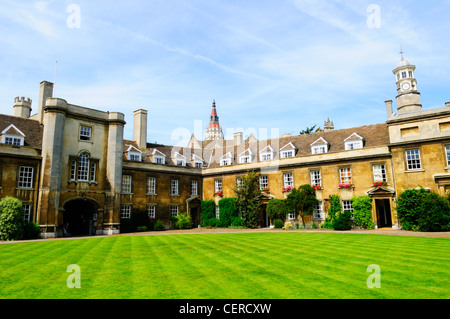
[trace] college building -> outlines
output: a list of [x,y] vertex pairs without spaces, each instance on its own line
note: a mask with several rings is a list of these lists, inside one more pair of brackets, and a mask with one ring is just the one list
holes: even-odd
[[[120,232],[120,220],[138,212],[147,212],[150,218],[161,220],[167,228],[171,227],[170,217],[189,211],[196,228],[200,223],[200,205],[202,200],[213,200],[217,203],[224,197],[235,197],[233,189],[250,169],[260,172],[261,227],[269,227],[271,223],[265,211],[268,201],[273,198],[285,198],[293,187],[308,184],[314,185],[319,203],[307,224],[324,222],[332,195],[339,195],[343,209],[352,211],[352,196],[369,195],[373,201],[372,216],[377,228],[400,228],[395,209],[395,199],[406,188],[424,187],[442,195],[450,192],[450,103],[445,103],[441,108],[423,110],[415,76],[415,67],[402,57],[393,71],[397,87],[396,110],[392,100],[386,101],[387,119],[385,123],[335,130],[333,121],[325,121],[323,129],[311,134],[258,139],[252,134],[244,138],[244,132],[234,132],[234,139],[226,139],[221,128],[215,102],[213,102],[210,122],[203,137],[192,136],[188,144],[183,147],[147,143],[147,110],[140,109],[133,112],[133,140],[124,139],[125,116],[121,113],[97,110],[71,104],[64,99],[53,97],[53,83],[44,81],[40,85],[37,113],[32,114],[32,100],[24,97],[15,97],[12,115],[0,115],[0,197],[13,196],[22,201],[26,220],[40,224],[43,238],[63,236],[63,225],[74,235],[116,234]],[[286,217],[289,222],[297,223],[299,217],[293,212]]]

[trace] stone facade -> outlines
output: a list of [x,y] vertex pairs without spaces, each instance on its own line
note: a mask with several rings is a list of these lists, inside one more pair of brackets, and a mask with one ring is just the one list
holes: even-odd
[[[236,132],[232,140],[224,139],[214,101],[205,140],[197,140],[194,134],[186,147],[147,143],[147,111],[140,109],[134,112],[133,125],[133,140],[123,140],[125,120],[123,113],[106,112],[70,104],[66,101],[52,96],[53,84],[45,81],[41,83],[37,114],[31,115],[32,101],[24,97],[14,99],[13,116],[0,115],[0,129],[2,137],[0,148],[0,196],[15,196],[25,204],[27,220],[39,223],[45,237],[62,236],[64,228],[75,235],[113,234],[120,232],[121,218],[129,218],[138,212],[146,212],[153,218],[161,220],[167,229],[173,227],[170,217],[187,211],[192,214],[195,226],[200,224],[200,204],[202,200],[214,200],[217,204],[221,198],[216,193],[222,191],[224,197],[234,197],[233,189],[241,176],[251,169],[260,172],[262,212],[261,227],[270,226],[271,222],[265,214],[265,206],[271,198],[286,198],[290,187],[297,187],[303,184],[317,185],[316,193],[320,203],[307,223],[323,223],[332,195],[339,195],[344,209],[352,209],[351,200],[354,195],[369,195],[373,200],[373,218],[377,227],[400,228],[395,211],[395,199],[404,189],[422,186],[443,195],[450,192],[450,103],[439,109],[423,111],[414,71],[415,67],[403,58],[394,70],[397,87],[397,111],[393,110],[393,100],[386,101],[387,119],[385,123],[335,130],[334,123],[327,119],[323,130],[311,134],[294,136],[287,135],[259,141],[252,134],[245,140],[242,132]],[[287,222],[299,223],[300,219],[296,214],[289,214]],[[382,186],[373,185],[377,181],[384,181]]]

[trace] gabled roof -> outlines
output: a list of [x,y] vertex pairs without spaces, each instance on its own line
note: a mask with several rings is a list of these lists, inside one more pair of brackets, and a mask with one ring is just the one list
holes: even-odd
[[344,141],[353,140],[363,140],[363,137],[362,137],[355,132],[356,133],[354,133],[345,139]]
[[192,160],[194,160],[194,162],[197,158],[198,161],[203,161],[201,162],[205,161],[199,156],[195,154],[192,154]]
[[178,152],[179,151],[175,151],[172,156],[172,158],[179,158],[186,159],[186,157]]
[[295,150],[297,149],[292,142],[289,142],[289,143],[285,145],[285,146],[280,149],[280,151],[285,149],[289,149],[289,150],[293,149]]
[[239,155],[240,158],[242,156],[253,155],[253,153],[250,148],[248,148],[245,150],[240,154]]
[[157,149],[154,149],[152,153],[150,154],[153,155],[154,155],[166,157],[166,155]]
[[227,152],[227,153],[220,157],[220,159],[227,158],[232,158],[233,156],[232,152]]
[[[270,152],[274,152],[273,147],[272,149],[271,145],[269,145],[267,146],[258,153]],[[269,151],[266,150],[269,149]]]
[[132,145],[129,145],[128,150],[127,148],[127,152],[131,152],[129,151],[141,153],[143,152],[141,151],[136,147]]
[[25,134],[18,129],[14,124],[11,124],[1,132],[2,136],[4,134],[12,135],[16,135],[20,136],[25,137]]
[[330,144],[322,137],[320,137],[320,138],[311,144],[311,146],[318,145]]

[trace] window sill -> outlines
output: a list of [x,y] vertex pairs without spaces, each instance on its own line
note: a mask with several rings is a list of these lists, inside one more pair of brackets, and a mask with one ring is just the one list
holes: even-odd
[[181,195],[179,194],[170,194],[170,196],[175,197],[181,197]]
[[157,196],[157,194],[155,193],[147,193],[146,196]]
[[[31,188],[17,187],[16,190],[20,190],[33,191],[35,190],[35,188]],[[1,186],[0,188],[1,190]]]
[[69,179],[68,184],[74,184],[76,185],[80,183],[86,183],[90,185],[88,186],[94,185],[98,185],[98,182],[94,181],[80,181],[70,180]]
[[133,195],[133,193],[129,192],[121,192],[121,195]]
[[414,170],[406,170],[405,173],[410,173],[421,172],[425,172],[425,170],[423,169],[418,169]]

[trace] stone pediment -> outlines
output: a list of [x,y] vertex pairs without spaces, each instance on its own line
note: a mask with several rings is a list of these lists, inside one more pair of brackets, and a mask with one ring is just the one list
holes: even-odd
[[395,191],[393,189],[386,187],[381,186],[379,187],[371,188],[371,189],[367,191],[367,194],[372,197],[377,196],[393,196],[395,195]]

